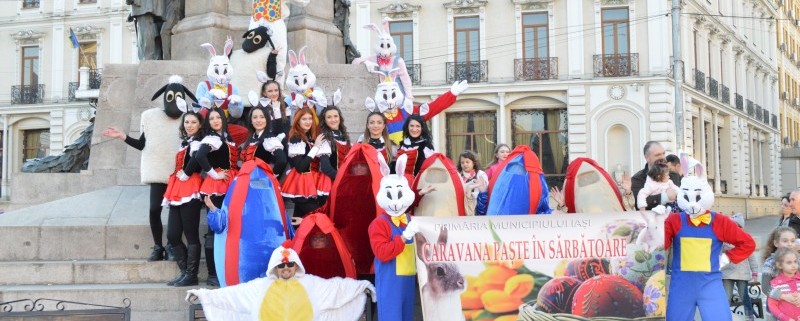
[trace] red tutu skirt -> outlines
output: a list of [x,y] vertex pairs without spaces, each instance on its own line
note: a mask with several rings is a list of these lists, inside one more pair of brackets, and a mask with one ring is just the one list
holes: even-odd
[[[221,195],[225,195],[231,183],[236,176],[237,170],[233,169],[228,171],[228,180],[219,180],[206,176],[203,180],[202,184],[200,188],[200,193],[204,195],[212,195],[216,196]],[[218,173],[220,173],[225,169],[218,168],[213,169]]]
[[316,171],[312,171],[304,173],[301,173],[292,168],[281,186],[281,188],[283,197],[290,198],[312,198],[322,195],[327,195],[331,186],[330,180],[328,177],[327,191],[323,191],[319,190],[320,184],[321,176],[328,176]]
[[190,201],[193,199],[200,199],[200,187],[202,183],[202,179],[199,173],[192,174],[187,181],[182,181],[174,174],[170,175],[167,188],[162,202],[162,206],[176,206],[181,205]]
[[322,196],[326,196],[330,194],[330,192],[332,189],[332,181],[329,176],[324,174],[325,173],[319,173],[317,181],[317,191],[318,195]]

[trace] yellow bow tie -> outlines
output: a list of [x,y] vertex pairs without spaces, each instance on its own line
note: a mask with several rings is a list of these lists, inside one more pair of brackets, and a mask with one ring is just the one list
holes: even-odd
[[313,90],[314,89],[310,88],[305,91],[304,91],[302,95],[308,98],[309,97],[311,97],[312,92],[313,94]]
[[710,224],[711,220],[711,216],[708,212],[695,217],[697,218],[692,218],[690,215],[690,220],[694,226],[699,226],[700,224],[701,223]]
[[227,92],[227,85],[214,84],[214,89],[217,89],[221,90],[225,92]]
[[401,224],[407,225],[408,223],[407,216],[404,214],[402,214],[398,216],[390,216],[392,221],[395,226],[401,226]]
[[394,109],[384,112],[384,116],[389,120],[393,120],[398,114],[399,113],[399,109],[395,108]]

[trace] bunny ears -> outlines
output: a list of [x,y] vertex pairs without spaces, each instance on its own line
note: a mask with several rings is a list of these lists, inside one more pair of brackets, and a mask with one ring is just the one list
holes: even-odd
[[385,71],[375,70],[370,70],[371,73],[375,73],[380,75],[383,76],[381,83],[387,83],[394,82],[394,79],[396,79],[400,69],[399,68],[395,68],[390,70]]
[[[397,157],[395,167],[395,175],[401,178],[405,179],[404,174],[408,158],[407,154],[404,154]],[[380,152],[377,152],[378,159],[380,171],[384,177],[390,175],[390,169],[383,156]]]
[[[233,47],[233,43],[232,39],[228,34],[224,47],[224,55],[226,56],[230,56]],[[217,56],[215,49],[213,45],[209,43],[204,43],[200,45],[207,50],[212,58],[216,56]]]
[[299,64],[302,65],[306,65],[306,62],[305,51],[307,47],[308,46],[304,46],[298,51],[298,55],[292,50],[288,50],[288,55],[291,67],[292,66],[293,67]]
[[691,175],[701,177],[705,177],[705,169],[702,163],[697,160],[693,158],[687,153],[680,153],[681,166],[683,174],[687,176]]
[[375,32],[380,36],[384,36],[389,37],[390,33],[389,22],[392,21],[390,17],[384,17],[384,18],[381,25],[382,30],[378,28],[377,24],[372,23],[365,25],[363,28],[371,30]]

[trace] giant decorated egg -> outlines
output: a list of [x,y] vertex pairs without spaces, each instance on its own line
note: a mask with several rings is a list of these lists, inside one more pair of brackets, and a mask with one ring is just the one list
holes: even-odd
[[557,277],[550,280],[543,285],[537,296],[537,310],[550,313],[570,313],[573,299],[575,292],[582,282],[574,277]]
[[573,260],[567,264],[565,275],[576,277],[582,281],[586,280],[598,275],[606,274],[610,274],[609,261],[605,258],[586,258],[588,259]]
[[642,249],[641,245],[632,244],[627,247],[627,257],[613,259],[611,264],[612,270],[612,274],[620,276],[632,283],[641,290],[643,290],[647,281],[657,272],[664,270],[665,265],[666,255],[663,249],[659,249],[652,252],[648,252]]
[[646,317],[666,317],[666,297],[665,272],[666,271],[662,270],[654,274],[646,283],[643,294],[643,306]]
[[638,288],[620,276],[610,275],[605,274],[596,276],[584,281],[577,289],[573,298],[572,307],[572,314],[588,318],[599,317],[612,317],[635,318],[644,316],[642,293]]

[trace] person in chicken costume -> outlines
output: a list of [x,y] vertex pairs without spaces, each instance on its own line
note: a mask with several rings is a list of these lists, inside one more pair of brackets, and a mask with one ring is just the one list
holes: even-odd
[[403,175],[408,156],[402,155],[396,159],[396,174],[389,174],[389,167],[379,153],[380,170],[383,174],[376,200],[384,212],[377,216],[369,226],[368,231],[371,247],[375,256],[374,264],[376,285],[378,298],[378,321],[412,321],[414,316],[415,284],[416,276],[415,255],[413,239],[419,227],[405,211],[411,206],[415,199],[415,194],[411,189],[407,180]]
[[244,321],[336,321],[358,320],[363,313],[366,301],[366,292],[375,293],[374,288],[370,282],[338,277],[325,279],[305,273],[305,269],[297,253],[293,250],[291,241],[287,241],[272,252],[268,265],[267,276],[237,285],[214,290],[204,289],[188,290],[186,300],[192,304],[197,298],[202,305],[205,317],[209,320]]
[[[666,319],[672,321],[692,321],[698,307],[703,321],[732,321],[729,303],[723,287],[720,268],[730,262],[738,263],[748,258],[755,249],[755,244],[751,236],[739,227],[733,220],[722,214],[711,211],[714,201],[714,193],[707,181],[702,164],[684,154],[680,157],[684,174],[694,169],[694,175],[687,175],[682,179],[678,197],[679,211],[669,214],[665,222],[665,249],[673,248],[672,273],[669,289],[667,301]],[[723,252],[723,243],[733,244],[734,248]],[[665,213],[664,206],[659,206],[654,211]]]
[[390,139],[394,142],[395,145],[399,145],[403,139],[402,135],[403,125],[408,117],[412,114],[420,114],[426,122],[438,114],[454,104],[457,96],[467,90],[469,86],[466,80],[458,81],[454,82],[449,91],[444,93],[433,101],[419,105],[414,105],[412,100],[406,97],[397,82],[393,80],[397,78],[398,69],[393,69],[388,72],[373,71],[384,76],[383,81],[378,84],[374,99],[372,98],[366,98],[365,106],[371,112],[379,111],[383,113],[387,120],[387,127]]

